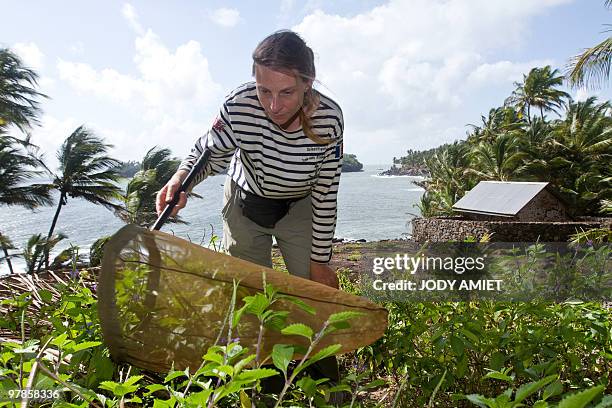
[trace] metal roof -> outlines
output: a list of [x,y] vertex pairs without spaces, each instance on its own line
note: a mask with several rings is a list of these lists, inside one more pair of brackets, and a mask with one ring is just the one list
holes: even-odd
[[467,212],[511,217],[514,216],[523,208],[539,193],[548,186],[548,182],[510,182],[488,181],[481,181],[473,189],[468,192],[458,201],[453,205],[453,209],[460,212]]

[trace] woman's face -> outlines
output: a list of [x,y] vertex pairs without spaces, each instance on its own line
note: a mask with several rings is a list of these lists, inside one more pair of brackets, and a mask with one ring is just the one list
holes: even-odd
[[266,113],[271,120],[278,125],[284,124],[302,107],[304,100],[304,94],[311,84],[305,83],[298,75],[291,75],[270,69],[264,66],[256,65],[255,70],[255,76],[258,98]]

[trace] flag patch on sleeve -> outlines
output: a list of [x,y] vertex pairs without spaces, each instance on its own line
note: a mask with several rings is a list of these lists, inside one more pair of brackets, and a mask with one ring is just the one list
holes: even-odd
[[218,116],[215,120],[212,126],[217,132],[223,132],[225,127],[225,125],[222,119]]

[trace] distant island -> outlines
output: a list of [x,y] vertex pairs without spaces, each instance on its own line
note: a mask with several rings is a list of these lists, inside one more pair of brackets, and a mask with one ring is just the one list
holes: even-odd
[[391,168],[378,174],[384,176],[413,176],[426,177],[430,175],[425,165],[418,166],[410,165],[406,165],[396,166],[394,163]]
[[342,171],[343,172],[358,172],[363,170],[363,164],[359,162],[354,154],[344,154],[343,158]]
[[427,150],[422,151],[409,149],[406,153],[406,156],[393,158],[393,164],[391,168],[380,173],[381,176],[412,176],[429,177],[430,173],[428,168],[426,162],[431,159],[437,154],[448,148],[448,143],[441,146]]

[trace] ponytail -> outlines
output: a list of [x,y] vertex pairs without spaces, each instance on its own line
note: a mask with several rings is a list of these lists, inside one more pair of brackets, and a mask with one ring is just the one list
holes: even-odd
[[[299,116],[301,125],[304,132],[307,137],[314,142],[318,144],[324,145],[329,143],[332,141],[329,139],[325,139],[318,135],[312,130],[311,125],[311,120],[310,113],[316,110],[319,102],[319,96],[318,92],[311,87],[306,93],[304,97],[304,101],[303,106],[299,111]],[[305,112],[304,107],[309,111],[309,113]]]

